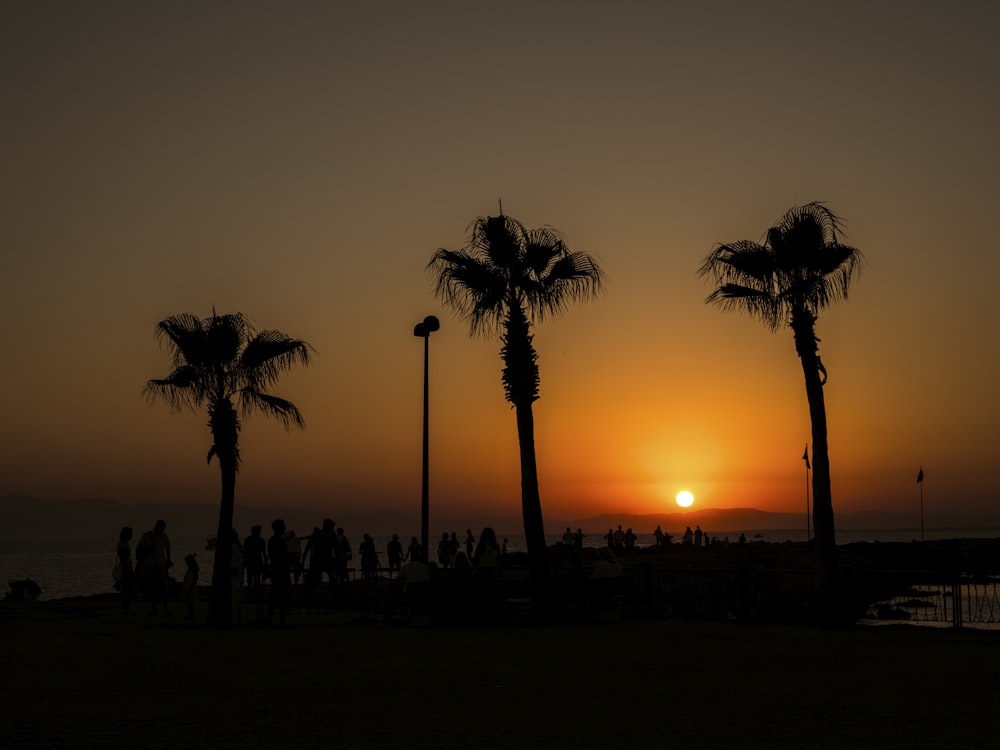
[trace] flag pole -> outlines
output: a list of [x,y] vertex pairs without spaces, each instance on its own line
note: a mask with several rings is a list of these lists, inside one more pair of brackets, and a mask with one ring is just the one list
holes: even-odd
[[924,512],[923,489],[923,485],[924,473],[921,465],[918,473],[917,482],[919,486],[920,496],[921,535],[921,541],[925,541],[924,524]]

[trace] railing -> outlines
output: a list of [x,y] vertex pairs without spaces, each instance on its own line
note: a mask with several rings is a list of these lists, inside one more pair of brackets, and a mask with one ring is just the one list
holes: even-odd
[[1000,629],[1000,577],[984,574],[971,574],[955,570],[942,572],[928,571],[870,571],[858,576],[857,587],[867,593],[868,607],[862,618],[862,622],[879,623],[912,623],[926,625],[948,626],[956,628],[971,627],[989,629]]
[[[643,565],[627,568],[623,579],[592,579],[590,568],[553,568],[550,583],[552,617],[570,622],[612,611],[616,617],[635,619],[681,618],[793,623],[810,621],[815,599],[813,571],[756,568],[749,565],[723,569],[674,569]],[[907,623],[957,627],[1000,628],[1000,577],[951,571],[844,571],[845,604],[857,622],[868,623]],[[364,618],[384,618],[398,593],[396,574],[382,567],[367,580],[355,569],[348,569],[346,580],[331,585],[325,578],[320,585],[307,588],[305,582],[292,590],[291,609],[302,614],[333,612]],[[528,567],[504,566],[501,579],[490,593],[511,616],[531,595]],[[474,591],[475,583],[466,588],[449,588],[450,571],[443,569],[435,601],[437,607],[450,607],[458,597]],[[252,617],[254,603],[267,605],[267,586],[261,592],[245,592],[242,611]]]

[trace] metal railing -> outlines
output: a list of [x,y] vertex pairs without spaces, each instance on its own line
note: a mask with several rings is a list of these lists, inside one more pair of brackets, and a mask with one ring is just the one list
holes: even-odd
[[[590,567],[553,569],[550,583],[552,615],[567,621],[589,618],[597,612],[613,609],[617,617],[632,619],[681,618],[793,623],[811,621],[815,600],[813,571],[756,568],[750,565],[716,569],[670,568],[640,565],[626,568],[623,579],[592,580]],[[844,571],[843,576],[844,604],[853,620],[864,623],[907,623],[956,627],[1000,628],[1000,576],[949,571]],[[304,582],[292,591],[291,609],[302,614],[335,612],[363,618],[382,618],[396,593],[397,581],[388,569],[380,568],[375,575],[365,580],[357,569],[349,569],[346,580],[332,585],[326,580],[308,591]],[[505,566],[494,592],[499,601],[522,602],[531,596],[528,567]],[[454,590],[449,589],[449,570],[442,570],[437,601],[447,606]],[[249,595],[242,604],[252,605]],[[267,601],[266,586],[261,601]]]

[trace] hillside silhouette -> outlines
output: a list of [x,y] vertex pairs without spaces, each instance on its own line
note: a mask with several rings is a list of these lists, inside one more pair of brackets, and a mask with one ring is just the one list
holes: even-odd
[[[211,504],[182,503],[134,504],[99,498],[55,499],[36,498],[28,495],[0,496],[0,539],[85,539],[114,538],[122,526],[129,525],[137,529],[150,528],[160,517],[168,522],[169,533],[176,538],[202,538],[214,534],[218,519],[218,508]],[[657,514],[605,514],[576,518],[546,519],[546,530],[551,535],[559,534],[567,527],[582,528],[589,537],[587,546],[600,544],[599,535],[620,524],[641,534],[649,534],[659,524],[669,534],[677,535],[687,526],[699,525],[709,533],[726,532],[804,529],[804,514],[775,513],[749,508],[709,509]],[[280,517],[300,535],[306,535],[326,517],[330,517],[359,539],[362,533],[381,535],[396,533],[406,537],[419,534],[420,522],[416,507],[413,515],[387,509],[367,512],[312,509],[277,505],[254,507],[236,505],[234,527],[244,531],[254,524],[263,524]],[[837,514],[837,528],[841,530],[880,530],[919,528],[919,517],[913,513],[863,511]],[[507,518],[461,517],[433,517],[433,530],[459,530],[492,525],[503,536],[521,535],[521,519],[512,516]],[[933,520],[932,527],[939,529],[1000,528],[1000,517],[971,514],[952,514],[947,517]]]

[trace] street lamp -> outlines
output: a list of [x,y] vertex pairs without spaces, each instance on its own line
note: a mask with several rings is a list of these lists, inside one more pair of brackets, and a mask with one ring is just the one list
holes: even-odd
[[422,473],[421,526],[421,541],[425,563],[429,558],[429,443],[428,420],[428,363],[429,341],[430,334],[440,328],[439,320],[434,315],[429,315],[414,327],[414,336],[424,338],[423,415],[423,440]]

